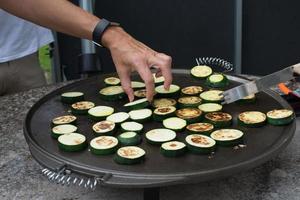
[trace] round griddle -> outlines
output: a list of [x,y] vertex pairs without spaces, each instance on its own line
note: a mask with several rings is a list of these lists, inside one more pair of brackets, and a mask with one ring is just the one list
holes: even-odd
[[[213,157],[205,155],[197,155],[189,153],[181,157],[175,158],[167,158],[160,154],[158,146],[151,145],[146,142],[143,134],[143,142],[139,146],[146,151],[146,158],[143,163],[134,165],[122,165],[116,164],[113,160],[113,155],[101,156],[94,155],[87,149],[81,152],[64,152],[59,149],[56,140],[52,138],[50,133],[51,129],[50,124],[52,119],[58,116],[67,114],[70,110],[69,106],[61,103],[60,98],[60,93],[71,91],[80,91],[85,93],[85,99],[94,102],[98,105],[105,105],[115,107],[115,112],[123,111],[123,105],[128,101],[126,99],[115,102],[109,102],[101,100],[98,95],[99,90],[105,86],[103,80],[112,74],[107,74],[94,77],[76,82],[56,90],[50,93],[38,101],[31,109],[26,118],[24,128],[24,133],[32,154],[37,161],[42,165],[53,170],[57,170],[62,166],[66,166],[71,171],[83,175],[97,177],[106,177],[102,184],[110,186],[123,187],[157,187],[167,185],[188,183],[204,181],[230,175],[256,166],[270,159],[286,146],[290,141],[295,131],[296,123],[294,122],[286,126],[276,126],[266,125],[260,128],[246,128],[238,126],[236,118],[238,114],[244,111],[258,110],[266,113],[267,111],[278,108],[290,108],[287,102],[282,99],[279,95],[269,90],[257,94],[257,100],[255,104],[239,105],[235,103],[224,106],[224,111],[232,114],[234,120],[232,127],[242,130],[245,134],[245,143],[248,147],[235,150],[230,147],[218,147]],[[204,82],[191,78],[188,70],[173,70],[173,83],[183,87],[193,85],[201,85],[206,89]],[[87,116],[78,116],[78,131],[86,136],[89,142],[94,136],[91,129],[94,122],[90,121]],[[240,84],[247,81],[245,79],[229,75],[230,84],[226,89]],[[151,121],[144,124],[144,133],[155,128],[163,127],[161,123]],[[183,132],[177,134],[179,140],[183,141],[187,133]],[[139,80],[138,76],[134,75],[132,80]]]

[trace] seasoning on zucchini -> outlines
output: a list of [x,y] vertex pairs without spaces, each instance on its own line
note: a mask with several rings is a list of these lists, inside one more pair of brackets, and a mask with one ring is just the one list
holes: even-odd
[[191,96],[199,95],[203,90],[203,88],[199,86],[189,86],[181,89],[181,93],[184,95]]
[[82,102],[77,102],[71,105],[71,110],[73,114],[75,114],[84,115],[88,113],[88,110],[96,106],[95,105],[93,102],[87,101],[80,101]]
[[237,101],[236,102],[240,104],[245,104],[254,103],[256,101],[256,97],[255,94],[254,94],[247,96]]
[[173,106],[167,106],[163,107],[160,107],[156,108],[153,112],[153,120],[156,121],[162,121],[167,118],[171,117],[175,115],[176,108]]
[[128,109],[128,110],[132,110],[141,109],[147,107],[149,104],[148,100],[146,99],[148,98],[141,98],[143,99],[139,99],[135,101],[130,102],[125,104],[124,107]]
[[243,135],[244,135],[242,131],[235,129],[220,129],[211,133],[210,137],[215,140],[218,145],[223,146],[234,146],[240,144],[243,140]]
[[222,107],[223,108],[221,104],[213,103],[205,103],[200,105],[199,104],[198,108],[205,113],[213,112],[217,112],[222,111]]
[[227,78],[224,74],[216,73],[215,73],[211,75],[207,78],[206,83],[209,87],[219,88],[223,88],[229,84],[229,82]]
[[163,84],[165,79],[164,78],[163,76],[158,77],[157,78],[155,73],[151,74],[153,75],[154,82],[156,86],[161,85]]
[[77,118],[76,116],[70,115],[66,115],[62,116],[56,117],[52,120],[52,126],[60,125],[65,124],[76,124]]
[[178,99],[178,104],[179,108],[197,107],[201,104],[201,98],[196,96],[184,96],[186,97],[182,97]]
[[131,122],[124,122],[121,124],[121,128],[123,132],[135,132],[140,133],[142,131],[143,127],[143,125],[139,123],[130,121]]
[[230,114],[222,112],[211,112],[206,114],[205,115],[205,120],[210,123],[214,125],[214,127],[218,128],[222,128],[230,126],[232,123],[232,116]]
[[106,119],[106,117],[110,115],[114,112],[114,108],[107,106],[97,106],[95,107],[94,107],[88,110],[88,114],[91,119],[95,121],[100,121]]
[[200,94],[200,98],[202,99],[204,103],[218,103],[222,102],[223,98],[223,94],[222,96],[223,91],[219,90],[208,90],[210,91],[205,91]]
[[117,137],[120,143],[124,146],[133,146],[137,145],[141,143],[141,136],[139,135],[135,132],[125,132],[121,134]]
[[240,113],[238,116],[238,121],[239,125],[247,127],[260,127],[264,125],[266,121],[266,115],[264,113],[257,111],[245,111],[247,112]]
[[193,153],[198,154],[208,154],[214,151],[215,150],[216,142],[216,141],[209,137],[204,135],[198,134],[192,134],[187,136],[186,135],[185,141],[187,145],[188,150]]
[[66,151],[71,151],[69,152],[76,151],[80,151],[86,148],[87,144],[86,142],[86,138],[84,135],[77,133],[66,133],[68,134],[64,134],[58,137],[58,146],[61,150]]
[[130,118],[129,114],[125,112],[117,112],[119,113],[114,113],[106,118],[106,120],[114,122],[114,123],[119,125],[120,124],[124,122]]
[[171,142],[166,142],[161,145],[160,150],[161,154],[167,157],[177,157],[183,155],[186,151],[186,146],[183,142],[175,141],[169,141]]
[[61,96],[61,101],[64,103],[68,104],[72,104],[76,102],[83,101],[84,99],[84,93],[80,92],[65,92],[67,93],[62,93]]
[[268,112],[267,113],[267,120],[269,124],[274,125],[280,126],[281,125],[286,125],[292,122],[294,119],[295,118],[294,113],[292,110],[288,109],[274,109],[276,110],[272,110]]
[[145,88],[145,84],[142,82],[136,81],[132,81],[131,84],[132,89],[141,89]]
[[131,119],[131,120],[142,123],[143,122],[145,122],[151,119],[152,114],[152,110],[150,109],[140,109],[136,110],[133,110],[128,113]]
[[52,137],[57,139],[59,136],[64,134],[76,132],[77,131],[77,127],[71,124],[61,124],[63,125],[58,125],[53,127],[51,133]]
[[171,117],[169,118],[168,118],[164,120],[163,121],[163,126],[166,128],[176,131],[183,131],[187,124],[186,120],[176,117]]
[[114,161],[119,164],[129,164],[127,165],[136,164],[141,162],[144,160],[146,152],[141,148],[136,146],[127,146],[119,148],[114,158]]
[[171,84],[169,90],[166,90],[164,87],[164,85],[162,85],[155,87],[155,91],[159,97],[175,97],[179,95],[180,93],[180,87],[177,85]]
[[90,141],[90,149],[93,154],[100,155],[105,155],[112,154],[116,152],[118,147],[118,142],[117,138],[116,138],[112,136],[100,136],[95,138]]
[[195,123],[191,124],[186,127],[187,131],[191,134],[196,134],[211,135],[209,134],[213,131],[214,127],[212,124],[208,123]]
[[211,67],[204,65],[199,65],[201,66],[196,66],[191,69],[191,75],[196,78],[203,79],[211,75],[213,72]]
[[116,101],[124,98],[126,95],[124,91],[121,86],[109,86],[104,88],[99,91],[100,97],[102,99],[108,101]]
[[108,77],[104,79],[105,84],[108,86],[113,86],[120,85],[121,82],[119,78],[115,77]]
[[167,98],[160,98],[158,99],[154,99],[152,105],[155,108],[161,107],[172,106],[176,107],[177,102],[176,101],[175,99]]
[[98,135],[113,135],[115,131],[115,123],[111,121],[105,120],[104,121],[96,122],[98,123],[94,124],[92,128],[95,134]]
[[182,108],[184,109],[180,109],[175,112],[177,117],[178,117],[182,119],[186,120],[187,123],[192,123],[199,122],[202,118],[202,111],[196,108]]
[[176,137],[176,133],[172,130],[161,128],[157,129],[153,129],[149,131],[145,134],[145,137],[147,141],[149,144],[158,145],[162,144],[162,143],[174,140]]
[[134,91],[134,96],[138,98],[145,98],[146,96],[146,89],[142,89]]

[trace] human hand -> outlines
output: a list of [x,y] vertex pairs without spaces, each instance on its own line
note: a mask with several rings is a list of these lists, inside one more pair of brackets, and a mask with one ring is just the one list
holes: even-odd
[[144,44],[136,40],[128,34],[120,27],[109,27],[105,32],[102,37],[102,44],[110,50],[117,72],[121,81],[122,86],[127,95],[131,102],[134,98],[133,90],[131,87],[131,80],[130,76],[133,71],[137,71],[145,83],[146,87],[147,95],[147,100],[152,101],[154,93],[154,82],[152,74],[150,68],[154,68],[157,70],[156,77],[164,76],[165,80],[164,83],[164,87],[168,90],[170,85],[172,82],[172,78],[171,67],[172,61],[171,57],[165,54],[156,52]]

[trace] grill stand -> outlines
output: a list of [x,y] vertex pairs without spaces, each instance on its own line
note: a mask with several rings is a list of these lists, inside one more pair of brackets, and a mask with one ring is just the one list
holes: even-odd
[[143,197],[144,200],[159,200],[160,198],[160,188],[158,187],[154,187],[156,188],[144,188]]

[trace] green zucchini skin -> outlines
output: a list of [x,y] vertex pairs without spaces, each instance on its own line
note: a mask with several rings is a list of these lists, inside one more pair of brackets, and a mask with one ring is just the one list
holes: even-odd
[[118,147],[118,145],[112,148],[106,149],[99,149],[93,148],[91,145],[90,148],[91,153],[92,153],[96,155],[108,155],[113,154],[117,151]]
[[223,80],[222,80],[219,82],[214,82],[210,81],[210,77],[214,75],[215,75],[217,74],[213,74],[209,76],[206,80],[206,82],[205,82],[207,86],[214,88],[223,88],[229,85],[229,82],[227,77],[225,76],[227,75],[220,74],[218,74],[223,76]]
[[81,101],[85,100],[84,99],[84,94],[83,94],[80,96],[73,97],[69,97],[63,96],[63,93],[61,96],[61,101],[66,104],[71,104]]
[[122,90],[122,92],[115,94],[103,94],[104,90],[106,90],[111,89],[111,90],[115,88],[120,90],[121,92],[121,86],[110,86],[103,88],[99,91],[99,95],[102,100],[109,101],[117,101],[122,99],[126,97],[126,93]]
[[[140,157],[134,158],[128,158],[120,156],[118,152],[121,148],[117,151],[117,152],[114,157],[114,161],[119,164],[126,165],[130,165],[137,164],[143,162],[145,158],[145,154],[141,155]],[[128,148],[126,147],[121,147],[124,148]],[[131,146],[134,147],[136,146]],[[130,147],[129,145],[128,147]]]
[[71,145],[66,145],[59,143],[58,142],[58,146],[61,150],[69,152],[75,152],[84,150],[87,146],[88,146],[86,142],[80,144],[75,146]]
[[146,108],[150,105],[148,101],[147,101],[137,104],[129,106],[125,106],[126,104],[123,106],[125,107],[127,111],[136,110]]
[[275,119],[273,118],[267,117],[267,122],[272,125],[277,126],[281,126],[291,124],[289,123],[293,122],[294,118],[294,115],[291,116],[279,119]]
[[[205,114],[205,121],[211,124],[216,128],[224,128],[230,126],[231,126],[232,122],[232,116],[230,114],[221,112],[213,112]],[[221,119],[223,115],[224,117],[224,119],[214,120],[211,118],[217,118],[219,115]]]
[[183,148],[175,150],[170,150],[163,148],[163,145],[161,145],[160,149],[160,153],[166,157],[177,157],[182,156],[186,153],[187,147],[186,149],[186,144]]
[[[190,124],[186,127],[186,129],[189,135],[190,134],[201,134],[203,135],[210,136],[210,135],[213,131],[214,130],[214,126],[212,124],[208,123],[193,123],[195,124]],[[197,125],[206,125],[210,128],[209,129],[205,130],[193,130],[192,127],[194,125],[194,126]]]
[[87,115],[88,114],[88,110],[90,109],[85,109],[81,110],[72,108],[71,109],[72,114],[77,115]]
[[122,146],[135,146],[141,143],[142,141],[142,140],[141,136],[136,133],[137,134],[133,137],[129,138],[125,138],[121,136],[122,134],[117,137]]

